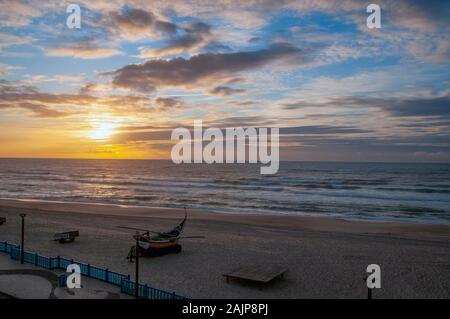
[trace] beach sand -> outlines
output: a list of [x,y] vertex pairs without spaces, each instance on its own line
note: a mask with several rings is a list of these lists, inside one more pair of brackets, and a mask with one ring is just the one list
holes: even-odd
[[[364,280],[367,265],[375,263],[381,266],[381,288],[373,292],[373,298],[450,298],[450,226],[383,222],[348,221],[331,218],[226,214],[199,212],[190,212],[185,228],[184,236],[205,235],[206,239],[182,239],[182,253],[152,258],[142,258],[140,265],[140,281],[162,289],[176,292],[191,298],[367,298],[367,290]],[[20,243],[20,213],[26,213],[26,238],[25,249],[49,256],[58,255],[134,276],[134,263],[129,263],[125,258],[133,241],[134,231],[116,227],[121,226],[144,228],[160,231],[169,230],[180,222],[184,215],[183,210],[90,204],[28,201],[0,200],[0,216],[7,218],[7,222],[0,227],[0,241]],[[290,269],[284,278],[264,287],[234,282],[227,283],[222,275],[237,267],[266,264],[282,265]],[[70,230],[80,230],[80,237],[73,243],[64,245],[51,241],[54,233]]]

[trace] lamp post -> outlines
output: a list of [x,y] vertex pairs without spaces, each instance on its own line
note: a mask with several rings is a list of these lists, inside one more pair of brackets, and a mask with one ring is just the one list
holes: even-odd
[[25,218],[26,214],[22,214],[24,213],[20,214],[21,220],[22,221],[21,224],[21,264],[24,264],[24,239],[25,233],[24,235],[25,227]]
[[[367,299],[372,299],[372,288],[370,288],[367,286],[368,291],[367,289],[368,294],[367,295]],[[368,276],[366,276],[365,278],[364,276],[364,281],[366,285],[367,285]]]
[[135,240],[136,238],[135,255],[135,298],[138,299],[139,297],[139,235],[140,237],[139,232],[136,231]]

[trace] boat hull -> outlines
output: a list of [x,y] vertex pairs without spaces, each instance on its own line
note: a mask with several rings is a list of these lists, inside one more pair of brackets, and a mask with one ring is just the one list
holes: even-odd
[[181,245],[178,244],[178,240],[175,241],[170,243],[146,243],[144,242],[142,246],[140,242],[139,249],[139,251],[140,255],[145,256],[158,256],[167,254],[172,253],[177,253],[181,252]]

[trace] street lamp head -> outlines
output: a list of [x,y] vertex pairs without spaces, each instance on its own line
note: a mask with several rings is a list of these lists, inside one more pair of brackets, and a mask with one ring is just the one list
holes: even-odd
[[26,215],[25,213],[21,213],[20,216],[21,217],[23,218],[27,216]]

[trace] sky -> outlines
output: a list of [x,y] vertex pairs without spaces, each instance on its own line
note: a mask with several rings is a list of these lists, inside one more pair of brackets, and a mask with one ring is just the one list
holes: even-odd
[[[211,1],[201,0],[127,1],[122,0],[96,1],[26,1],[0,0],[0,157],[104,158],[169,159],[172,143],[170,136],[173,128],[192,127],[194,120],[202,120],[205,127],[280,127],[280,156],[282,160],[347,161],[450,162],[450,1],[430,1],[291,0]],[[368,29],[366,7],[372,2],[381,6],[381,29]],[[70,29],[65,23],[69,15],[65,10],[71,2],[80,6],[81,28]]]

